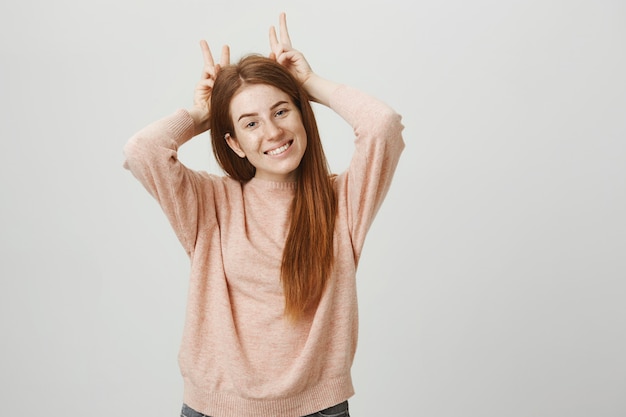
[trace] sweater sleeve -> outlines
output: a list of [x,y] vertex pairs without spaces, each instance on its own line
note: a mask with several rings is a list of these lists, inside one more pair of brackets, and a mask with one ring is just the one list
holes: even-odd
[[340,209],[346,210],[355,259],[359,259],[366,235],[390,187],[391,181],[405,144],[402,136],[403,126],[401,122],[401,116],[386,104],[366,94],[347,86],[341,86],[333,94],[330,101],[330,107],[352,126],[355,134],[355,149],[348,170],[337,177],[340,192],[339,199]]
[[130,171],[159,203],[187,253],[191,254],[195,246],[199,223],[199,212],[211,219],[215,219],[215,211],[212,205],[204,203],[211,200],[212,188],[207,186],[206,175],[188,168],[179,161],[177,153],[178,148],[194,136],[194,123],[187,111],[181,109],[169,116],[154,122],[142,129],[130,138],[124,148],[124,167]]

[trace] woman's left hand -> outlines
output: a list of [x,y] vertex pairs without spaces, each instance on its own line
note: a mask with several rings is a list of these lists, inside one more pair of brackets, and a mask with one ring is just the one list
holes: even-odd
[[269,35],[271,51],[270,57],[286,68],[302,85],[312,76],[313,72],[310,66],[301,52],[292,48],[291,40],[288,33],[285,13],[280,13],[279,20],[280,42],[278,39],[275,27],[271,26]]

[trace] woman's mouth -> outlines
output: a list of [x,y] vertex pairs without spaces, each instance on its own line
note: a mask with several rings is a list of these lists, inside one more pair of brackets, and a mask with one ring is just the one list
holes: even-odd
[[293,143],[293,140],[291,140],[285,144],[284,145],[274,149],[265,152],[265,154],[272,156],[275,156],[281,154],[287,150]]

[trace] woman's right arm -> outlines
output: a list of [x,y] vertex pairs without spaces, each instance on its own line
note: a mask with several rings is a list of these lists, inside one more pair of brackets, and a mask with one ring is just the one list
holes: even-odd
[[[187,168],[178,160],[178,148],[193,137],[208,130],[210,98],[213,82],[220,66],[214,64],[208,45],[202,40],[201,45],[204,57],[204,66],[201,78],[196,87],[193,106],[187,110],[179,110],[169,116],[152,123],[133,135],[124,147],[124,167],[132,172],[154,198],[158,201],[182,244],[188,253],[192,252],[195,244],[198,227],[198,213],[208,214],[213,209],[207,206],[211,199],[206,175]],[[221,65],[227,65],[229,57],[228,47],[223,47]]]
[[199,190],[201,174],[187,168],[179,161],[177,153],[178,147],[193,137],[195,128],[193,120],[187,111],[182,109],[169,116],[154,122],[145,127],[132,136],[124,147],[124,168],[129,169],[145,188],[159,203],[187,253],[192,253],[196,238],[198,207],[201,203]]

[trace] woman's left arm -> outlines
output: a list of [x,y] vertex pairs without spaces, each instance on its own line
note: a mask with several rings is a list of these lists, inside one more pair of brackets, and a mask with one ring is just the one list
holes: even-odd
[[340,209],[346,210],[355,256],[359,257],[367,233],[389,189],[401,154],[405,146],[402,133],[404,128],[401,116],[392,108],[383,102],[365,93],[348,86],[343,86],[336,90],[330,100],[331,108],[352,127],[355,135],[355,147],[349,168],[336,178],[339,194]]

